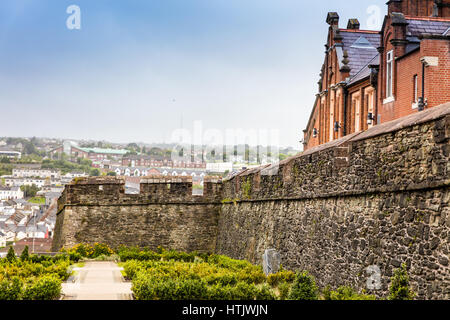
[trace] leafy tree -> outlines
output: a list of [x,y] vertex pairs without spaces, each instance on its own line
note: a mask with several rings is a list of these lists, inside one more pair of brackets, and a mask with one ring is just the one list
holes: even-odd
[[16,261],[16,255],[14,250],[12,246],[10,246],[10,247],[7,254],[6,258],[8,262],[12,263],[12,262]]
[[95,168],[91,170],[90,173],[91,176],[100,176],[100,170],[96,168]]
[[0,163],[4,163],[7,164],[11,163],[10,159],[6,157],[2,157],[0,160]]
[[29,260],[30,256],[29,255],[29,250],[28,246],[25,246],[21,254],[20,258],[22,261],[26,261]]
[[316,285],[315,280],[311,275],[309,275],[307,271],[297,273],[296,278],[293,284],[289,295],[289,299],[294,300],[318,300],[319,295],[318,294],[318,289]]
[[117,176],[117,173],[113,171],[112,172],[108,172],[107,175],[108,176]]
[[390,294],[389,295],[389,300],[412,300],[416,294],[409,288],[409,277],[407,273],[406,264],[402,264],[401,268],[397,269],[394,273],[394,275],[391,279],[391,282],[389,290]]
[[27,197],[35,197],[37,193],[40,189],[39,187],[38,187],[34,184],[33,184],[30,186],[24,185],[20,187],[23,192],[24,192],[26,198]]

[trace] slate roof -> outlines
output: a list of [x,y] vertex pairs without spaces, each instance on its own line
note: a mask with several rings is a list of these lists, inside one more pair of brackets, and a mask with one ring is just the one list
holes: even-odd
[[370,61],[374,59],[374,57],[378,55],[377,47],[379,47],[380,43],[380,34],[372,32],[366,32],[358,30],[348,30],[344,29],[339,31],[342,37],[343,51],[347,50],[349,57],[349,67],[351,68],[350,75],[351,78],[356,76],[364,67],[368,65]]
[[436,35],[443,35],[447,32],[450,27],[450,20],[436,20],[414,19],[410,19],[406,18],[407,22],[409,23],[407,27],[407,36],[418,36],[424,33]]
[[349,85],[357,82],[370,76],[371,71],[369,67],[371,65],[379,65],[380,61],[380,56],[378,53],[374,58],[367,63],[354,77],[352,77],[348,83]]

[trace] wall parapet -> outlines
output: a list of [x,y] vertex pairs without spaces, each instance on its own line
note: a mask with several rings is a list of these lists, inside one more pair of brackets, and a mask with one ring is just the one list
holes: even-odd
[[[246,170],[223,182],[224,198],[245,201],[284,199],[303,199],[358,195],[358,194],[391,192],[399,190],[418,190],[446,186],[450,185],[449,147],[450,131],[450,103],[440,106],[374,127],[364,132],[356,133],[309,150],[275,165]],[[433,161],[428,161],[429,154],[433,154]],[[415,133],[420,130],[420,135]]]
[[117,177],[98,177],[80,178],[74,179],[71,183],[67,185],[58,201],[58,211],[60,211],[66,206],[88,205],[93,206],[105,205],[114,206],[160,204],[168,204],[172,203],[185,204],[220,203],[222,195],[222,181],[214,177],[205,177],[204,182],[204,190],[203,195],[192,195],[192,177],[178,177],[150,176],[141,178],[140,194],[125,194],[125,179]]

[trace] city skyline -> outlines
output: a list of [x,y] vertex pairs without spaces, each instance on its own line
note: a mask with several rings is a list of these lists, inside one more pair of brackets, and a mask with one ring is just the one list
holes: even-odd
[[[359,18],[363,29],[368,29],[370,14],[367,9],[376,4],[385,15],[384,1],[348,1],[320,3],[299,3],[295,1],[217,1],[213,2],[195,0],[189,1],[112,3],[104,1],[61,1],[57,3],[46,1],[23,1],[6,1],[0,4],[0,85],[5,89],[0,98],[0,110],[4,118],[19,120],[4,122],[0,131],[1,136],[51,137],[65,139],[105,140],[116,143],[134,142],[155,143],[169,143],[174,132],[181,127],[193,131],[194,121],[202,121],[205,130],[213,129],[223,133],[228,129],[279,130],[279,146],[300,149],[300,140],[317,92],[318,71],[324,58],[316,53],[323,48],[323,39],[327,32],[324,22],[327,11],[334,10],[340,14],[342,25],[350,18]],[[80,7],[81,13],[81,30],[69,30],[65,23],[70,16],[65,9],[74,4]]]

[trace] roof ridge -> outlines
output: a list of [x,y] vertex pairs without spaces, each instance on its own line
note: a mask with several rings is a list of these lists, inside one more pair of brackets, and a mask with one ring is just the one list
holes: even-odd
[[344,32],[361,33],[375,34],[379,34],[380,32],[381,31],[373,30],[363,30],[347,29],[339,29],[339,31]]
[[441,21],[450,22],[450,18],[442,17],[425,17],[409,16],[405,15],[405,19],[408,20],[416,20],[433,21]]

